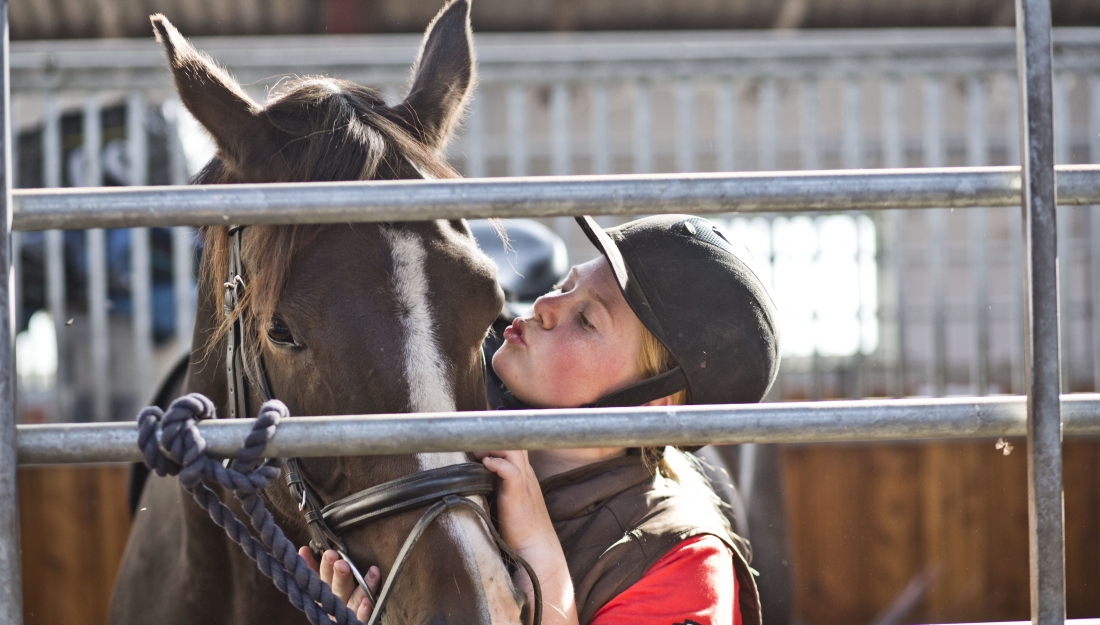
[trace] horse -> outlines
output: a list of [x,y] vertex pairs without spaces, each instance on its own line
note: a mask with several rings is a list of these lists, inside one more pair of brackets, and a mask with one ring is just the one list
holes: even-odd
[[[225,226],[206,227],[192,348],[183,389],[207,395],[223,415],[231,410],[225,351],[235,321],[246,337],[247,393],[253,410],[260,405],[258,370],[266,372],[265,385],[298,416],[486,409],[486,376],[480,347],[504,302],[493,263],[480,251],[464,221],[249,227],[238,231],[243,294],[228,317],[224,281],[234,237]],[[376,90],[329,77],[298,78],[283,84],[258,105],[216,61],[197,51],[162,15],[151,16],[156,37],[163,45],[180,99],[216,142],[217,153],[192,183],[213,184],[459,177],[440,156],[461,118],[476,81],[468,0],[450,0],[426,29],[405,100],[391,108]],[[144,486],[113,594],[109,617],[111,623],[305,623],[305,619],[173,479],[153,477]],[[449,510],[423,533],[395,582],[384,616],[385,623],[450,623],[478,625],[527,622],[533,609],[515,585],[480,515],[458,508]],[[417,472],[470,461],[464,452],[391,456],[301,459],[301,476],[323,503]],[[384,580],[421,510],[411,510],[354,528],[342,536],[354,563],[379,565]],[[264,493],[277,522],[297,546],[308,542],[307,525],[288,489],[278,484]],[[228,493],[218,495],[240,514]]]

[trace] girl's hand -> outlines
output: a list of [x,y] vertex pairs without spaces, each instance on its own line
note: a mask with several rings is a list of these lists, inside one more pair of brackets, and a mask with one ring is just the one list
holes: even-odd
[[560,552],[560,546],[546,507],[537,478],[530,464],[527,450],[509,451],[478,452],[473,455],[500,479],[496,495],[497,511],[502,538],[509,546],[521,554],[552,542]]
[[[543,625],[576,625],[578,621],[574,591],[566,560],[546,507],[537,478],[530,464],[527,451],[508,451],[481,452],[473,454],[500,479],[496,499],[501,536],[508,545],[531,566],[541,585],[543,596]],[[526,571],[521,568],[517,573],[516,584],[527,594],[530,601],[534,601],[533,587]]]
[[[330,585],[335,595],[356,613],[356,619],[365,624],[371,616],[373,605],[362,588],[358,586],[349,566],[333,549],[323,553],[319,566],[308,546],[299,549],[299,555],[304,559],[309,567],[319,573],[322,580]],[[376,566],[371,566],[365,574],[364,579],[373,596],[377,594],[380,581],[380,569]]]

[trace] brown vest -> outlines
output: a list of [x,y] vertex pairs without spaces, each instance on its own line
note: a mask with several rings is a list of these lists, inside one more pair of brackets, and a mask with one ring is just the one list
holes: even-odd
[[648,569],[680,542],[699,535],[715,535],[730,548],[739,588],[739,605],[743,625],[761,625],[760,603],[754,577],[720,510],[710,501],[691,495],[680,484],[645,467],[639,454],[631,453],[626,456],[590,465],[548,478],[541,485],[550,516],[564,551],[573,582],[581,625],[587,625],[602,607],[641,578]]

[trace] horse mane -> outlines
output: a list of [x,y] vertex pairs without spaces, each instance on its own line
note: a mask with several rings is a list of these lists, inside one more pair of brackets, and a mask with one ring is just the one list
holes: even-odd
[[[439,155],[412,137],[404,128],[402,120],[389,109],[378,92],[352,82],[322,77],[308,77],[286,82],[270,93],[262,114],[283,138],[279,154],[267,157],[279,161],[285,182],[299,182],[415,178],[456,178],[461,177]],[[270,325],[295,253],[320,233],[324,225],[251,225],[243,241],[242,255],[250,261],[245,271],[246,289],[234,312],[224,317],[204,341],[204,355],[209,355],[229,331],[237,317],[246,312],[253,341],[267,335],[259,330]],[[214,285],[215,311],[224,309],[224,283],[229,261],[230,239],[227,226],[206,226],[201,229],[204,247],[201,275],[205,283]],[[241,182],[220,158],[214,157],[190,184],[221,184]]]

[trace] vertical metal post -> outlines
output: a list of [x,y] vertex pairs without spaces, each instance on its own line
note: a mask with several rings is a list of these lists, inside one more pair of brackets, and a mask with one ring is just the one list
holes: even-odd
[[[976,208],[968,213],[970,259],[971,321],[972,332],[970,381],[973,394],[985,396],[988,392],[989,336],[988,269],[987,242],[988,230],[986,208]],[[986,85],[984,77],[975,74],[967,79],[967,165],[972,166],[984,166],[988,164]]]
[[[187,163],[180,136],[180,119],[182,115],[188,114],[183,105],[178,99],[165,101],[162,109],[167,124],[166,139],[168,176],[170,184],[177,185],[184,185],[189,183],[189,177]],[[471,105],[472,109],[476,104],[476,100]]]
[[819,86],[815,78],[807,77],[802,82],[800,86],[801,101],[800,106],[800,150],[801,170],[816,170],[821,168],[819,140],[819,126],[820,92]]
[[5,278],[0,283],[0,309],[6,317],[0,325],[0,501],[5,502],[0,508],[0,625],[22,625],[22,594],[18,483],[17,476],[12,313],[9,297],[11,285],[10,260],[10,248],[12,216],[11,209],[11,149],[10,106],[8,0],[0,0],[0,111],[0,220],[0,274]]
[[[150,234],[148,228],[135,228],[130,231],[131,259],[130,287],[134,349],[134,381],[139,405],[143,405],[152,388],[152,339]],[[129,185],[147,185],[147,147],[145,121],[145,99],[142,93],[134,92],[127,99],[127,146],[129,166]]]
[[[191,297],[193,284],[192,263],[192,245],[195,234],[191,227],[173,227],[171,231],[173,254],[173,290],[176,310],[175,319],[175,328],[176,340],[180,352],[186,353],[190,352],[192,340],[193,310]],[[178,133],[178,127],[174,126],[169,130],[169,167],[171,184],[184,185],[189,182],[185,159]],[[472,106],[472,113],[466,135],[472,139],[468,147],[468,156],[474,165],[484,167],[484,151],[478,151],[477,158],[472,158],[470,145],[475,146],[480,150],[483,145],[483,112],[479,110],[479,101],[475,99]],[[178,102],[176,107],[183,107]]]
[[193,259],[193,245],[195,234],[194,229],[187,227],[173,227],[172,232],[173,262],[173,281],[174,297],[176,305],[176,339],[181,352],[190,353],[191,349],[194,314],[192,300],[194,280],[192,267]]
[[506,112],[508,136],[508,176],[528,176],[527,133],[527,111],[528,99],[527,86],[523,83],[517,82],[509,85],[506,94]]
[[[106,232],[102,229],[91,229],[86,232],[86,240],[88,307],[88,325],[90,348],[90,373],[92,401],[92,418],[96,421],[107,421],[110,417],[112,391],[110,369],[110,330],[108,314],[108,271],[106,255]],[[102,185],[102,124],[100,100],[97,94],[90,94],[85,101],[83,116],[83,146],[84,166],[82,185],[93,187]]]
[[[1090,211],[1090,251],[1092,291],[1091,308],[1093,386],[1094,392],[1100,392],[1100,206],[1091,206]],[[1100,75],[1093,75],[1088,77],[1089,109],[1089,150],[1091,162],[1100,162]]]
[[718,167],[719,171],[730,172],[735,171],[737,167],[736,151],[737,147],[737,127],[738,101],[739,91],[732,79],[724,78],[719,83],[717,93],[717,118],[716,122]]
[[678,171],[682,173],[688,173],[696,171],[697,167],[696,162],[695,117],[695,86],[690,78],[682,78],[677,82],[676,99],[676,119],[677,147],[676,162]]
[[[1059,246],[1058,273],[1059,306],[1061,335],[1060,352],[1062,369],[1060,373],[1062,392],[1072,393],[1073,373],[1072,338],[1074,335],[1073,310],[1073,276],[1075,272],[1075,256],[1072,236],[1071,207],[1057,207],[1057,238]],[[1052,83],[1052,116],[1055,164],[1067,164],[1071,162],[1070,104],[1068,91],[1069,87],[1066,76],[1054,76]]]
[[467,122],[463,140],[466,161],[465,176],[470,177],[482,177],[486,176],[485,127],[485,113],[484,109],[486,105],[483,97],[476,97],[482,94],[476,94],[470,104],[470,112]]
[[652,102],[652,87],[648,80],[640,79],[635,83],[634,96],[634,131],[634,173],[651,173],[653,169],[653,158],[652,139],[653,125]]
[[610,174],[613,170],[613,156],[611,136],[608,85],[604,82],[597,82],[590,86],[591,107],[590,128],[591,173],[598,175]]
[[[571,107],[571,95],[570,86],[564,82],[556,82],[551,89],[550,112],[550,124],[551,166],[553,175],[564,176],[572,174]],[[575,230],[575,221],[569,217],[556,217],[553,224],[559,235],[568,241]]]
[[1032,623],[1036,625],[1062,624],[1065,619],[1065,586],[1063,500],[1062,433],[1060,413],[1060,387],[1058,271],[1052,106],[1052,53],[1050,0],[1016,0],[1017,67],[1019,84],[1024,229],[1026,256],[1024,276],[1026,283],[1026,370],[1028,419],[1027,423],[1029,542]]
[[[57,362],[54,415],[54,421],[65,421],[69,419],[71,390],[68,330],[66,304],[66,288],[64,246],[64,231],[50,230],[45,233],[47,300],[47,307],[54,322],[58,355]],[[44,122],[42,140],[44,183],[46,188],[58,188],[62,185],[60,112],[56,95],[51,92],[46,95],[44,102]]]
[[[1011,387],[1013,391],[1022,394],[1026,393],[1025,368],[1025,294],[1023,236],[1009,236],[1008,242],[1009,252],[1009,274],[1012,302],[1009,310],[1011,331],[1010,342]],[[1021,159],[1019,99],[1011,96],[1008,100],[1008,126],[1006,130],[1008,153],[1008,165],[1021,165]],[[1010,211],[1008,225],[1010,232],[1023,232],[1022,212]],[[1010,77],[1011,92],[1015,94],[1018,90],[1018,81]]]
[[760,170],[769,171],[777,169],[777,139],[778,89],[775,77],[766,77],[761,84],[758,96],[758,166]]
[[[13,322],[16,332],[21,326],[26,309],[24,300],[25,294],[23,272],[22,245],[22,233],[13,231],[11,241],[12,274],[13,274],[11,295],[14,311]],[[12,141],[10,150],[11,172],[11,189],[19,188],[19,158],[18,121],[16,114],[18,107],[16,98],[10,98],[8,107]],[[18,416],[18,389],[16,395],[16,411]]]
[[863,113],[862,108],[862,89],[857,77],[850,77],[845,82],[843,90],[843,105],[842,168],[861,168],[863,164],[863,155],[862,144],[863,140],[862,123]]
[[[843,94],[842,167],[856,169],[863,167],[863,135],[862,124],[863,116],[862,89],[857,77],[850,77],[845,81]],[[855,250],[857,270],[857,296],[858,306],[856,311],[858,331],[858,338],[856,351],[851,360],[852,375],[848,395],[853,398],[863,397],[863,374],[865,345],[863,339],[865,316],[862,287],[863,236],[862,213],[853,212],[848,215],[853,219],[857,233]]]
[[550,110],[550,128],[551,164],[552,174],[562,176],[572,174],[571,115],[571,97],[569,85],[563,82],[557,82],[551,87]]
[[[800,89],[800,167],[805,170],[816,170],[821,168],[819,110],[820,112],[820,90],[815,78],[809,77],[802,82]],[[815,341],[811,357],[811,398],[815,400],[823,399],[824,386],[821,356]],[[815,224],[815,250],[814,259],[815,265],[820,259],[819,227],[817,229],[817,217],[813,217]],[[815,324],[817,320],[817,310],[816,305],[813,313]]]
[[[928,212],[929,243],[928,260],[928,273],[931,285],[930,301],[932,334],[932,356],[929,362],[929,378],[933,385],[935,396],[946,395],[947,371],[946,304],[945,279],[947,246],[944,240],[946,233],[946,215],[944,209],[933,209]],[[924,86],[924,164],[928,167],[943,167],[945,163],[943,132],[943,86],[941,77],[933,76],[926,79]]]
[[[892,330],[894,343],[893,358],[893,390],[895,397],[907,396],[905,344],[906,309],[905,305],[906,241],[905,223],[908,212],[896,210],[887,213],[888,231],[884,237],[892,241],[886,250],[889,260],[888,273],[892,288],[888,289],[892,299],[892,315],[894,319]],[[884,167],[889,168],[900,168],[904,166],[904,157],[901,118],[901,104],[900,81],[896,76],[887,76],[882,85],[882,125]]]

